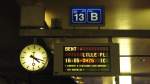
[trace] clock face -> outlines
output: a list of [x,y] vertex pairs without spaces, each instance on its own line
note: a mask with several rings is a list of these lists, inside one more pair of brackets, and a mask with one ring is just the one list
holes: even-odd
[[21,65],[24,66],[22,67],[29,71],[38,71],[43,69],[47,66],[48,62],[48,57],[45,49],[41,46],[37,44],[31,44],[27,46],[21,51],[20,58]]

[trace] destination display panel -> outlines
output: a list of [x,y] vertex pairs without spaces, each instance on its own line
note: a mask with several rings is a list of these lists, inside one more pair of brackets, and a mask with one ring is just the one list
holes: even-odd
[[111,59],[109,55],[110,54],[109,51],[109,46],[64,46],[63,55],[63,71],[66,72],[107,72],[111,71]]
[[101,44],[70,44],[66,43],[68,44],[57,44],[55,45],[54,60],[54,75],[114,75],[118,73],[119,73],[119,45],[117,44],[109,44],[105,43]]

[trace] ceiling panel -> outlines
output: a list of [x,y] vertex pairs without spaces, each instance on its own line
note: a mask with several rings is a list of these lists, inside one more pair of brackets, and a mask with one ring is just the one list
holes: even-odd
[[[45,0],[44,2],[46,9],[46,11],[49,15],[49,17],[54,18],[59,18],[61,20],[63,28],[71,28],[71,26],[69,24],[69,8],[73,6],[104,6],[105,8],[105,14],[106,20],[104,29],[149,29],[150,25],[149,23],[150,21],[150,5],[147,3],[150,3],[150,1],[148,0],[143,0],[142,2],[138,0],[139,1],[135,0],[106,0],[108,1],[100,0],[70,0],[68,1],[64,0],[58,1],[60,0]],[[90,29],[95,29],[95,27],[90,27]],[[88,28],[87,26],[86,28]]]

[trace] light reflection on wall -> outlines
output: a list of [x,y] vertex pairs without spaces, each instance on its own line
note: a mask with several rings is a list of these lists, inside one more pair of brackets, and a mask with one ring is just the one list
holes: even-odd
[[[131,53],[131,40],[128,38],[119,38],[118,41],[120,48],[120,55],[130,55]],[[128,57],[120,57],[120,73],[130,73],[131,71],[131,59]],[[127,76],[123,77],[125,76],[120,76],[119,79],[119,84],[132,84],[132,81],[131,76]],[[127,27],[123,27],[126,28],[129,26],[127,24]],[[114,79],[113,81],[115,81]]]
[[141,29],[148,29],[149,30],[150,23],[149,25],[150,19],[150,15],[149,17],[150,13],[150,9],[146,8],[148,9],[134,10],[132,13],[132,22],[131,20],[132,24],[132,26],[133,24],[136,29],[138,28]]
[[121,30],[126,29],[130,29],[130,25],[129,27],[130,21],[130,17],[129,13],[128,15],[129,11],[119,11],[118,13],[117,11],[116,18],[117,18],[116,21],[116,27],[119,29],[123,29]]
[[115,15],[115,19],[116,17],[115,21],[115,25],[117,28],[118,29],[130,29],[131,27],[131,23],[130,25],[131,21],[131,18],[130,20],[131,14],[131,9],[130,4],[131,6],[131,1],[129,0],[121,0],[121,3],[120,0],[116,0],[115,4],[114,2],[115,6],[115,10],[116,8]]
[[121,76],[119,77],[120,81],[119,84],[132,84],[132,81],[131,76]]
[[[120,45],[120,55],[130,55],[131,53],[131,42],[129,38],[121,38],[119,39],[118,40],[119,45],[120,43],[119,47]],[[131,59],[128,57],[120,57],[120,72],[123,73],[130,73],[131,71]],[[119,84],[132,84],[132,83],[131,80],[132,82],[131,76],[127,76],[123,77],[125,76],[120,76],[119,79]],[[129,25],[128,17],[127,19],[126,17],[126,20],[125,18],[123,22],[122,20],[119,24],[119,20],[118,23],[120,27],[118,28],[126,29],[130,28]],[[127,17],[129,16],[125,16]]]
[[112,77],[112,84],[116,84],[115,77]]
[[[120,39],[118,40],[120,44],[120,55],[130,55],[131,53],[131,43],[129,39],[127,38],[123,39]],[[130,73],[131,71],[131,59],[128,57],[120,57],[120,72],[123,73]],[[119,79],[120,83],[118,84],[132,84],[132,81],[131,76],[120,76]]]
[[103,83],[101,84],[112,84],[113,82],[111,77],[102,77]]
[[45,11],[45,21],[49,28],[51,28],[52,24],[51,25],[51,20],[53,17],[53,15],[47,11]]
[[[131,24],[131,7],[130,9],[131,4],[130,0],[123,0],[123,2],[119,3],[119,1],[117,0],[118,1],[118,5],[116,7],[116,26],[117,28],[122,30],[126,29],[130,29],[132,25]],[[120,55],[130,55],[131,53],[131,40],[128,38],[119,38],[118,41],[120,48]],[[131,71],[131,59],[128,57],[120,57],[120,73],[130,73]],[[132,81],[131,76],[119,76],[119,84],[132,84]],[[113,83],[115,83],[115,78],[113,78]]]
[[[120,55],[123,55],[121,56],[125,55],[126,55],[126,56],[131,54],[131,40],[128,38],[118,38],[117,41],[118,44],[119,42],[120,51]],[[128,57],[120,57],[120,72],[123,73],[130,73],[131,71],[131,59]],[[118,84],[132,84],[132,83],[131,80],[132,82],[131,76],[127,76],[123,77],[125,76],[120,76],[119,79],[120,83]],[[113,77],[112,80],[113,80],[112,83],[115,84],[116,84],[115,79],[115,77]]]
[[[120,45],[120,55],[130,55],[131,51],[131,40],[130,42],[129,38],[122,38],[118,39],[118,41],[119,45],[120,43],[119,47]],[[128,57],[120,57],[120,72],[123,73],[127,73],[131,72],[131,59]]]

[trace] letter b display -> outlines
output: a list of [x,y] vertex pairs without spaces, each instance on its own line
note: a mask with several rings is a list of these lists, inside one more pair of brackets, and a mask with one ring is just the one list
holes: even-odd
[[101,11],[100,9],[88,9],[87,12],[87,23],[101,23],[102,20]]

